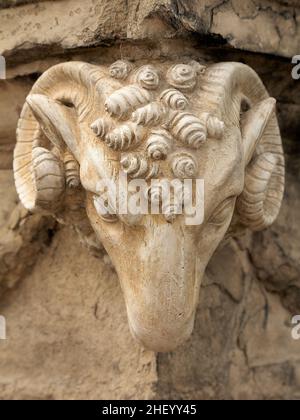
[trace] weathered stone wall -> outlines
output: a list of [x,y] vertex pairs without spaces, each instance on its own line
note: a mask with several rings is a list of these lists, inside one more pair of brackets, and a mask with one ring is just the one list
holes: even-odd
[[[240,0],[220,1],[131,0],[99,1],[56,0],[43,2],[1,1],[0,18],[0,53],[6,57],[8,66],[7,80],[0,83],[0,314],[6,316],[8,341],[0,341],[0,398],[237,398],[300,398],[300,342],[291,339],[291,317],[300,313],[300,190],[299,186],[300,152],[299,142],[300,124],[300,81],[293,81],[291,75],[291,57],[300,52],[300,10],[296,1]],[[287,161],[287,185],[284,204],[278,222],[267,231],[234,239],[217,252],[209,267],[201,292],[196,325],[192,340],[171,354],[159,355],[141,349],[131,337],[128,329],[124,303],[117,277],[105,253],[95,256],[80,244],[77,235],[68,228],[59,226],[47,217],[28,214],[17,202],[11,170],[16,124],[24,100],[36,78],[45,70],[54,64],[68,60],[81,60],[97,63],[108,63],[120,58],[156,59],[169,56],[176,58],[190,57],[208,61],[242,61],[253,67],[262,78],[270,92],[278,101],[278,113]]]

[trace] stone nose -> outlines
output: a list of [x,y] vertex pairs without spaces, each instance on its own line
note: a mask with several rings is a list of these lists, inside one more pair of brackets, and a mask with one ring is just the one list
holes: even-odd
[[186,340],[192,333],[200,283],[202,275],[198,265],[198,258],[194,243],[194,236],[185,232],[178,224],[172,225],[163,223],[152,228],[147,227],[143,234],[138,232],[144,237],[134,240],[136,234],[132,231],[132,237],[122,244],[126,250],[120,258],[120,254],[113,259],[118,273],[125,299],[129,323],[133,336],[147,348],[159,352],[170,351]]

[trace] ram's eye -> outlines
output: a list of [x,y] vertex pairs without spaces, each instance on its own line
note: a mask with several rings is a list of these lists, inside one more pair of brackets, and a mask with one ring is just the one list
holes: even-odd
[[224,224],[229,216],[232,214],[234,206],[236,201],[236,197],[235,196],[231,196],[225,200],[216,208],[211,217],[209,221],[209,224],[217,226],[220,226]]
[[117,215],[113,213],[113,212],[110,205],[109,206],[108,200],[103,201],[100,197],[94,196],[94,205],[97,212],[97,213],[102,220],[108,223],[114,223],[118,221],[119,220]]
[[117,215],[107,214],[105,215],[101,215],[100,218],[104,221],[108,223],[114,223],[118,221],[119,220]]

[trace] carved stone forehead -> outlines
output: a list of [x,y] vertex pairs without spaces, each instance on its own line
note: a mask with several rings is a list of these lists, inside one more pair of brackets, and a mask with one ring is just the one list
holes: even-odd
[[[220,146],[223,140],[225,127],[224,123],[215,112],[206,112],[204,98],[201,102],[201,86],[207,70],[206,66],[194,61],[180,64],[176,63],[168,63],[153,65],[133,65],[125,61],[116,61],[107,71],[107,77],[104,88],[99,88],[102,103],[99,117],[92,123],[91,128],[107,150],[114,151],[119,158],[121,168],[132,178],[142,178],[149,180],[160,176],[179,179],[194,178],[199,176],[199,166],[206,162],[210,147],[225,151],[228,146]],[[117,158],[113,164],[117,168]],[[211,146],[207,146],[211,140]]]

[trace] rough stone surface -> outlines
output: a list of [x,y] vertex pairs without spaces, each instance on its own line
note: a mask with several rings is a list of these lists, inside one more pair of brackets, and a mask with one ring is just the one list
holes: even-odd
[[33,215],[24,209],[18,202],[13,180],[13,175],[11,170],[0,170],[0,198],[1,202],[0,211],[0,295],[6,290],[14,287],[18,282],[22,278],[31,270],[37,260],[39,254],[49,242],[53,233],[55,223],[51,218],[40,215]]
[[[245,50],[274,54],[286,57],[290,57],[298,53],[300,30],[300,11],[298,2],[288,2],[264,0],[250,0],[246,2],[241,0],[208,0],[196,2],[192,0],[134,0],[130,1],[120,0],[84,0],[64,0],[60,1],[37,2],[38,4],[21,4],[15,8],[5,8],[0,11],[0,53],[5,55],[12,63],[63,52],[69,50],[106,44],[127,39],[134,40],[162,38],[171,39],[177,37],[196,36],[201,44],[206,38],[215,43]],[[4,2],[5,6],[13,2]]]
[[42,252],[32,274],[15,289],[7,293],[0,303],[0,313],[5,314],[8,321],[7,342],[0,341],[0,392],[1,398],[42,399],[131,399],[135,398],[146,399],[153,397],[153,387],[157,380],[155,355],[140,348],[132,339],[127,324],[126,312],[116,274],[101,261],[91,256],[85,249],[78,246],[77,237],[68,228],[58,232],[47,251]]
[[17,6],[27,4],[31,4],[41,2],[47,0],[1,0],[0,3],[0,9],[3,8],[3,9]]
[[13,180],[13,174],[12,170],[0,170],[0,200],[1,204],[0,211],[0,230],[4,226],[6,222],[9,218],[11,213],[17,205],[18,201],[17,193],[16,193]]
[[[159,398],[300,399],[300,342],[291,339],[291,317],[300,313],[300,188],[300,149],[299,145],[300,83],[291,79],[290,57],[299,52],[299,2],[294,0],[284,1],[251,0],[247,2],[235,0],[227,1],[210,0],[199,2],[162,0],[126,1],[117,0],[113,2],[62,0],[35,4],[13,1],[2,1],[0,13],[0,52],[5,54],[9,65],[8,80],[0,85],[0,314],[7,317],[8,341],[0,341],[0,398],[72,399],[127,398]],[[278,112],[287,160],[287,187],[284,204],[279,219],[269,231],[234,239],[217,252],[209,267],[201,293],[194,334],[190,341],[172,354],[158,355],[143,350],[132,339],[128,329],[124,303],[118,280],[106,255],[95,257],[79,243],[78,236],[67,227],[60,228],[49,218],[28,214],[16,203],[11,168],[17,118],[26,95],[37,76],[52,65],[67,60],[83,60],[97,63],[113,61],[121,57],[127,58],[190,57],[209,61],[242,61],[253,67],[263,79],[270,92],[278,101]]]
[[0,122],[0,169],[8,169],[12,167],[12,157],[15,140],[16,126],[21,110],[21,104],[25,102],[25,99],[32,85],[32,80],[24,78],[12,81],[1,81],[0,107],[0,113],[1,117]]

